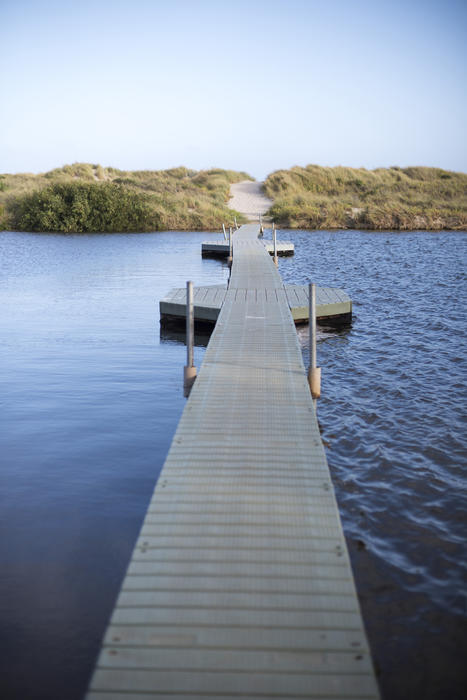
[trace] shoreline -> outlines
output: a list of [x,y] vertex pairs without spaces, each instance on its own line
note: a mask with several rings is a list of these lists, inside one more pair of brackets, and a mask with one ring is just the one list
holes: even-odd
[[[86,232],[80,231],[30,231],[11,229],[4,229],[0,230],[0,234],[9,233],[47,235],[129,235],[144,235],[158,233],[202,233],[222,235],[222,229],[203,227],[197,228],[191,227],[189,228],[171,228],[157,229],[149,231],[116,231],[112,232],[98,231],[90,231]],[[423,228],[405,228],[401,229],[391,228],[378,229],[361,227],[357,228],[353,227],[337,227],[315,228],[280,226],[276,226],[277,231],[292,232],[305,231],[311,233],[327,232],[336,233],[351,231],[367,233],[412,233],[416,232],[433,234],[445,232],[458,233],[467,233],[467,228],[439,228],[435,229]],[[264,229],[268,231],[268,225]]]

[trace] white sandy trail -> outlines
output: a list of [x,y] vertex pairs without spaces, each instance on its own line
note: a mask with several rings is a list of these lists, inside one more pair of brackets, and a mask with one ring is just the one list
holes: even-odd
[[231,185],[230,192],[231,197],[228,204],[230,208],[244,214],[250,219],[258,220],[259,214],[265,214],[273,202],[263,194],[262,187],[262,183],[246,180]]

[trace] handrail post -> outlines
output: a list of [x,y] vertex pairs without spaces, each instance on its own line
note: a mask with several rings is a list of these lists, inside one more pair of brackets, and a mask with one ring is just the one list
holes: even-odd
[[193,291],[193,281],[187,281],[186,286],[187,291],[186,296],[186,335],[187,357],[187,363],[184,369],[184,396],[188,397],[196,377],[196,368],[194,365],[194,314]]
[[227,240],[227,235],[225,227],[225,225],[223,222],[222,226],[223,230],[224,240]]
[[310,363],[308,374],[308,381],[315,406],[316,408],[316,401],[320,396],[321,373],[321,369],[317,367],[316,336],[316,284],[309,282],[309,341]]

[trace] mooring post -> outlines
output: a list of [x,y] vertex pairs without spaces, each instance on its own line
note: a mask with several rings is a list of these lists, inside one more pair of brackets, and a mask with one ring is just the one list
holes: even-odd
[[229,227],[229,255],[227,259],[227,261],[229,265],[231,264],[233,259],[232,252],[232,227]]
[[225,225],[223,222],[222,226],[223,230],[224,240],[227,240],[227,235],[225,227]]
[[234,219],[235,229],[238,230],[238,227],[236,217],[234,217]]
[[262,220],[262,215],[260,212],[259,216],[260,234],[261,235],[263,235],[264,231]]
[[187,289],[186,300],[186,335],[187,357],[187,363],[184,369],[184,396],[188,397],[196,377],[196,368],[194,365],[194,315],[193,292],[193,281],[187,281],[186,285]]
[[277,244],[276,231],[275,224],[273,221],[273,237],[274,253],[273,257],[274,263],[277,268],[278,264],[277,249]]
[[317,362],[316,341],[316,284],[309,282],[309,337],[310,365],[308,373],[308,380],[312,396],[316,408],[316,399],[320,397],[321,369],[316,366]]

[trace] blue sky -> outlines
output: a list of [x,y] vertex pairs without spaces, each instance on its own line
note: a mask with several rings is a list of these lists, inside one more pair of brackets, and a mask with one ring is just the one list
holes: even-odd
[[3,0],[0,5],[1,49],[0,172],[40,172],[81,160],[126,169],[161,169],[181,165],[199,169],[215,166],[243,170],[260,179],[275,169],[311,163],[362,167],[425,165],[467,171],[466,125],[467,121],[467,3],[463,0],[391,0],[228,0],[131,0],[72,0]]

